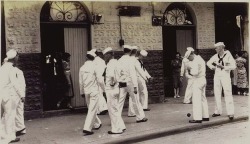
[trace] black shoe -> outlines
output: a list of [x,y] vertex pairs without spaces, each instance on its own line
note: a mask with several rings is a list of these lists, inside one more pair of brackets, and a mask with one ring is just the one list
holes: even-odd
[[141,120],[136,121],[137,123],[149,121],[148,120],[147,118],[144,118]]
[[22,132],[27,129],[25,128],[21,130],[16,132],[16,136],[20,136],[25,134],[27,133]]
[[183,102],[183,104],[192,104],[192,102],[186,103]]
[[189,123],[202,123],[202,120],[189,120]]
[[136,115],[132,115],[134,116],[127,116],[130,117],[136,117]]
[[124,132],[127,130],[125,129],[121,130]]
[[92,128],[95,130],[99,130],[102,126],[102,124],[100,124],[100,126],[96,128]]
[[117,133],[111,132],[113,131],[108,131],[108,134],[122,134],[124,132]]
[[209,118],[202,118],[202,121],[209,121]]
[[145,111],[150,111],[150,109],[142,109]]
[[213,117],[222,116],[219,114],[215,114],[215,113],[211,116]]
[[10,141],[10,143],[13,143],[21,141],[20,140],[20,138],[16,138],[15,140]]
[[99,112],[101,113],[97,115],[103,115],[107,114],[108,110],[103,110],[105,111]]
[[85,135],[90,135],[94,134],[94,132],[85,130],[83,130],[83,133],[85,133]]
[[234,116],[232,115],[227,116],[229,117],[229,120],[233,120],[234,118]]

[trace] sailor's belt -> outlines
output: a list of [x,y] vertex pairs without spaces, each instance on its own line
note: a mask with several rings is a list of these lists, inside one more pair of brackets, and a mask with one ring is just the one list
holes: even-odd
[[120,88],[127,87],[127,83],[125,82],[119,82],[119,86]]

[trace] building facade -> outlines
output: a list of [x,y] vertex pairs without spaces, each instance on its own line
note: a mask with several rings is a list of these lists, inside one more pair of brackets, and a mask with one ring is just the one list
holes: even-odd
[[[20,54],[20,65],[25,74],[27,88],[26,95],[25,112],[28,117],[38,117],[42,116],[44,112],[56,109],[56,102],[62,94],[62,90],[60,86],[60,77],[57,68],[58,58],[61,52],[67,52],[71,54],[71,70],[75,96],[72,100],[72,104],[76,107],[81,107],[86,106],[84,100],[79,94],[78,76],[79,68],[86,60],[85,56],[87,51],[93,48],[100,49],[111,47],[115,49],[117,58],[122,54],[121,43],[132,45],[136,45],[140,48],[146,50],[150,53],[145,61],[145,65],[151,75],[155,78],[153,82],[148,85],[150,103],[158,103],[163,101],[165,97],[173,95],[170,61],[178,50],[183,56],[187,46],[191,46],[195,48],[206,61],[215,53],[213,47],[214,43],[220,41],[225,41],[223,35],[218,37],[216,33],[222,34],[216,28],[222,23],[216,24],[218,20],[224,14],[218,10],[228,6],[226,4],[209,2],[203,3],[188,2],[182,3],[160,2],[105,2],[77,1],[73,2],[51,1],[47,2],[43,1],[3,1],[1,6],[2,10],[1,17],[2,26],[1,37],[1,57],[2,61],[7,51],[12,48],[16,49]],[[239,3],[232,15],[242,15],[241,30],[235,25],[235,32],[237,38],[241,37],[242,42],[238,49],[243,49],[248,50],[248,3]],[[208,95],[213,95],[213,72],[207,69],[207,77],[208,81],[207,92]],[[233,44],[230,44],[230,50],[234,50]]]

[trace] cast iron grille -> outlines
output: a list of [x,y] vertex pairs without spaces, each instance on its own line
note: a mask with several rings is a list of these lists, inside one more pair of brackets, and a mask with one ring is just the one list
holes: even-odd
[[193,24],[191,15],[190,14],[185,5],[180,3],[174,3],[170,5],[166,10],[163,16],[164,24],[165,25],[191,25]]
[[49,13],[50,11],[49,21],[56,21],[73,22],[82,22],[87,21],[87,14],[84,9],[80,2],[74,1],[65,1],[51,2],[50,0],[49,4],[50,8]]

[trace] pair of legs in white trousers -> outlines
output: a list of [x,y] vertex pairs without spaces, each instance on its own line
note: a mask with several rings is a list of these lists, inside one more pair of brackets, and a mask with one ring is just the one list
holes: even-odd
[[100,92],[100,97],[98,103],[97,115],[98,114],[99,114],[103,111],[108,110],[107,105],[107,103],[104,97],[102,92]]
[[111,132],[116,133],[121,133],[124,128],[124,126],[122,127],[120,127],[119,120],[119,116],[120,118],[118,110],[119,94],[119,89],[118,87],[116,88],[111,89],[111,88],[106,90],[107,102],[108,110],[111,121]]
[[204,77],[200,77],[202,78],[197,78],[193,79],[192,89],[193,93],[192,97],[193,105],[193,119],[196,120],[202,120],[202,118],[209,118],[208,106],[206,97],[205,93],[206,89],[206,78]]
[[[144,109],[148,109],[148,92],[146,82],[142,77],[138,77],[138,92],[139,96],[138,97],[141,104],[143,108]],[[134,116],[135,114],[134,108],[133,106],[131,96],[129,99],[129,107],[128,116]]]
[[86,94],[85,97],[88,108],[88,112],[86,117],[85,122],[83,129],[83,130],[92,131],[93,126],[95,128],[96,128],[100,126],[101,125],[101,121],[98,117],[97,114],[98,102],[100,97],[102,97],[98,94],[100,93],[92,92],[94,93]]
[[224,75],[226,76],[220,76],[222,77],[216,76],[214,78],[214,92],[216,104],[215,107],[215,114],[222,114],[222,106],[221,101],[222,87],[224,91],[224,96],[226,105],[227,115],[234,115],[234,104],[233,100],[232,91],[231,79],[229,75]]
[[118,107],[119,109],[119,115],[120,115],[119,119],[120,127],[124,129],[126,128],[124,122],[122,118],[122,112],[123,108],[127,93],[129,93],[130,98],[131,96],[133,106],[135,111],[136,119],[138,121],[143,119],[144,117],[145,119],[145,114],[142,107],[140,102],[139,101],[138,94],[134,94],[134,88],[132,82],[128,82],[127,85],[127,87],[120,88],[119,99]]
[[183,103],[190,103],[191,102],[192,94],[192,89],[193,79],[187,79],[187,86],[185,92],[184,100]]
[[23,130],[23,134],[24,133],[27,133],[25,132],[27,131],[22,129],[25,129],[24,118],[24,102],[20,101],[22,100],[20,99],[17,104],[16,115],[15,119],[15,123],[16,131],[19,131]]
[[17,105],[18,101],[21,98],[14,96],[12,96],[8,95],[6,99],[2,100],[1,104],[3,109],[3,115],[1,119],[2,125],[2,131],[1,136],[3,139],[3,141],[9,143],[11,141],[16,139],[16,132],[15,121]]

